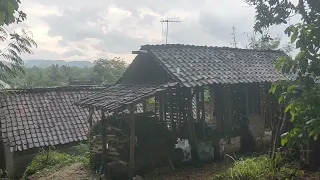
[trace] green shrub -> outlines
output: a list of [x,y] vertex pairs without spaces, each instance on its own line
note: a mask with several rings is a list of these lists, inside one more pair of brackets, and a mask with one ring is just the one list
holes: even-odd
[[[80,163],[87,167],[89,166],[89,152],[82,151],[79,155],[69,155],[69,154],[51,150],[47,150],[49,151],[41,151],[32,161],[27,168],[23,176],[24,177],[23,179],[40,171],[43,172],[47,171],[51,171],[59,169],[64,166],[76,163]],[[83,150],[81,145],[81,150]]]
[[233,166],[226,172],[219,174],[212,178],[212,180],[288,180],[292,179],[303,176],[303,171],[293,168],[285,167],[284,161],[285,160],[278,156],[273,160],[266,156],[259,156],[261,157],[256,157],[238,160],[234,162]]

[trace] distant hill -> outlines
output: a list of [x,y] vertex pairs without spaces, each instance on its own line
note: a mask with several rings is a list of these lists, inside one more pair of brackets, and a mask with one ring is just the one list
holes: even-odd
[[29,67],[28,68],[35,66],[42,68],[44,68],[48,67],[52,65],[57,65],[61,66],[64,65],[68,65],[70,67],[81,67],[79,68],[88,67],[92,67],[93,65],[93,63],[88,61],[69,61],[69,62],[61,60],[25,60],[24,63],[25,67]]

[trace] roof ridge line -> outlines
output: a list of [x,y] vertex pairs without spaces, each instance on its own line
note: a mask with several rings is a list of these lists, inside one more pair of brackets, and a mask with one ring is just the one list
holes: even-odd
[[7,89],[8,92],[42,92],[58,90],[74,90],[91,89],[101,89],[109,87],[110,86],[105,86],[87,85],[69,85],[65,86],[61,86],[43,87],[25,88],[21,88]]
[[214,46],[200,45],[182,44],[146,44],[141,46],[141,49],[147,49],[151,47],[159,47],[166,48],[177,47],[175,48],[188,47],[204,48],[213,49],[221,49],[230,50],[247,51],[266,52],[283,52],[279,49],[273,50],[263,50],[255,49],[237,48],[225,46]]

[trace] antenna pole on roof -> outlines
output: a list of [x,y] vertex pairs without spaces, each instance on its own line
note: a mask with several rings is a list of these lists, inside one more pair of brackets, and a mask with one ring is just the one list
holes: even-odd
[[165,20],[161,20],[160,22],[162,23],[166,23],[166,29],[167,27],[166,32],[166,43],[167,45],[168,31],[169,27],[169,23],[177,23],[182,21],[167,20],[169,19]]

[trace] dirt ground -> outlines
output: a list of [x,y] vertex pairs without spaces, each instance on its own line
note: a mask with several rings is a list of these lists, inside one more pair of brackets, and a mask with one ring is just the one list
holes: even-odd
[[193,180],[207,180],[211,179],[214,175],[226,170],[230,167],[230,164],[224,163],[218,163],[220,164],[214,163],[216,164],[207,164],[203,165],[200,167],[189,167],[182,169],[178,169],[172,172],[156,175],[150,175],[143,178],[143,180],[188,180],[186,179]]
[[[215,174],[219,174],[220,172],[225,171],[231,166],[229,162],[223,162],[225,163],[206,164],[199,167],[189,167],[182,169],[178,169],[172,172],[160,174],[151,174],[142,178],[143,179],[137,178],[140,180],[210,180]],[[87,169],[83,168],[81,164],[72,164],[61,169],[57,171],[38,174],[36,174],[29,178],[31,180],[99,180],[98,176],[87,170]],[[305,172],[304,176],[298,180],[320,180],[320,172]]]
[[83,168],[81,164],[74,164],[64,167],[57,171],[52,172],[48,172],[44,173],[45,172],[38,173],[30,177],[30,180],[91,180],[98,179],[93,173],[88,170],[84,168]]

